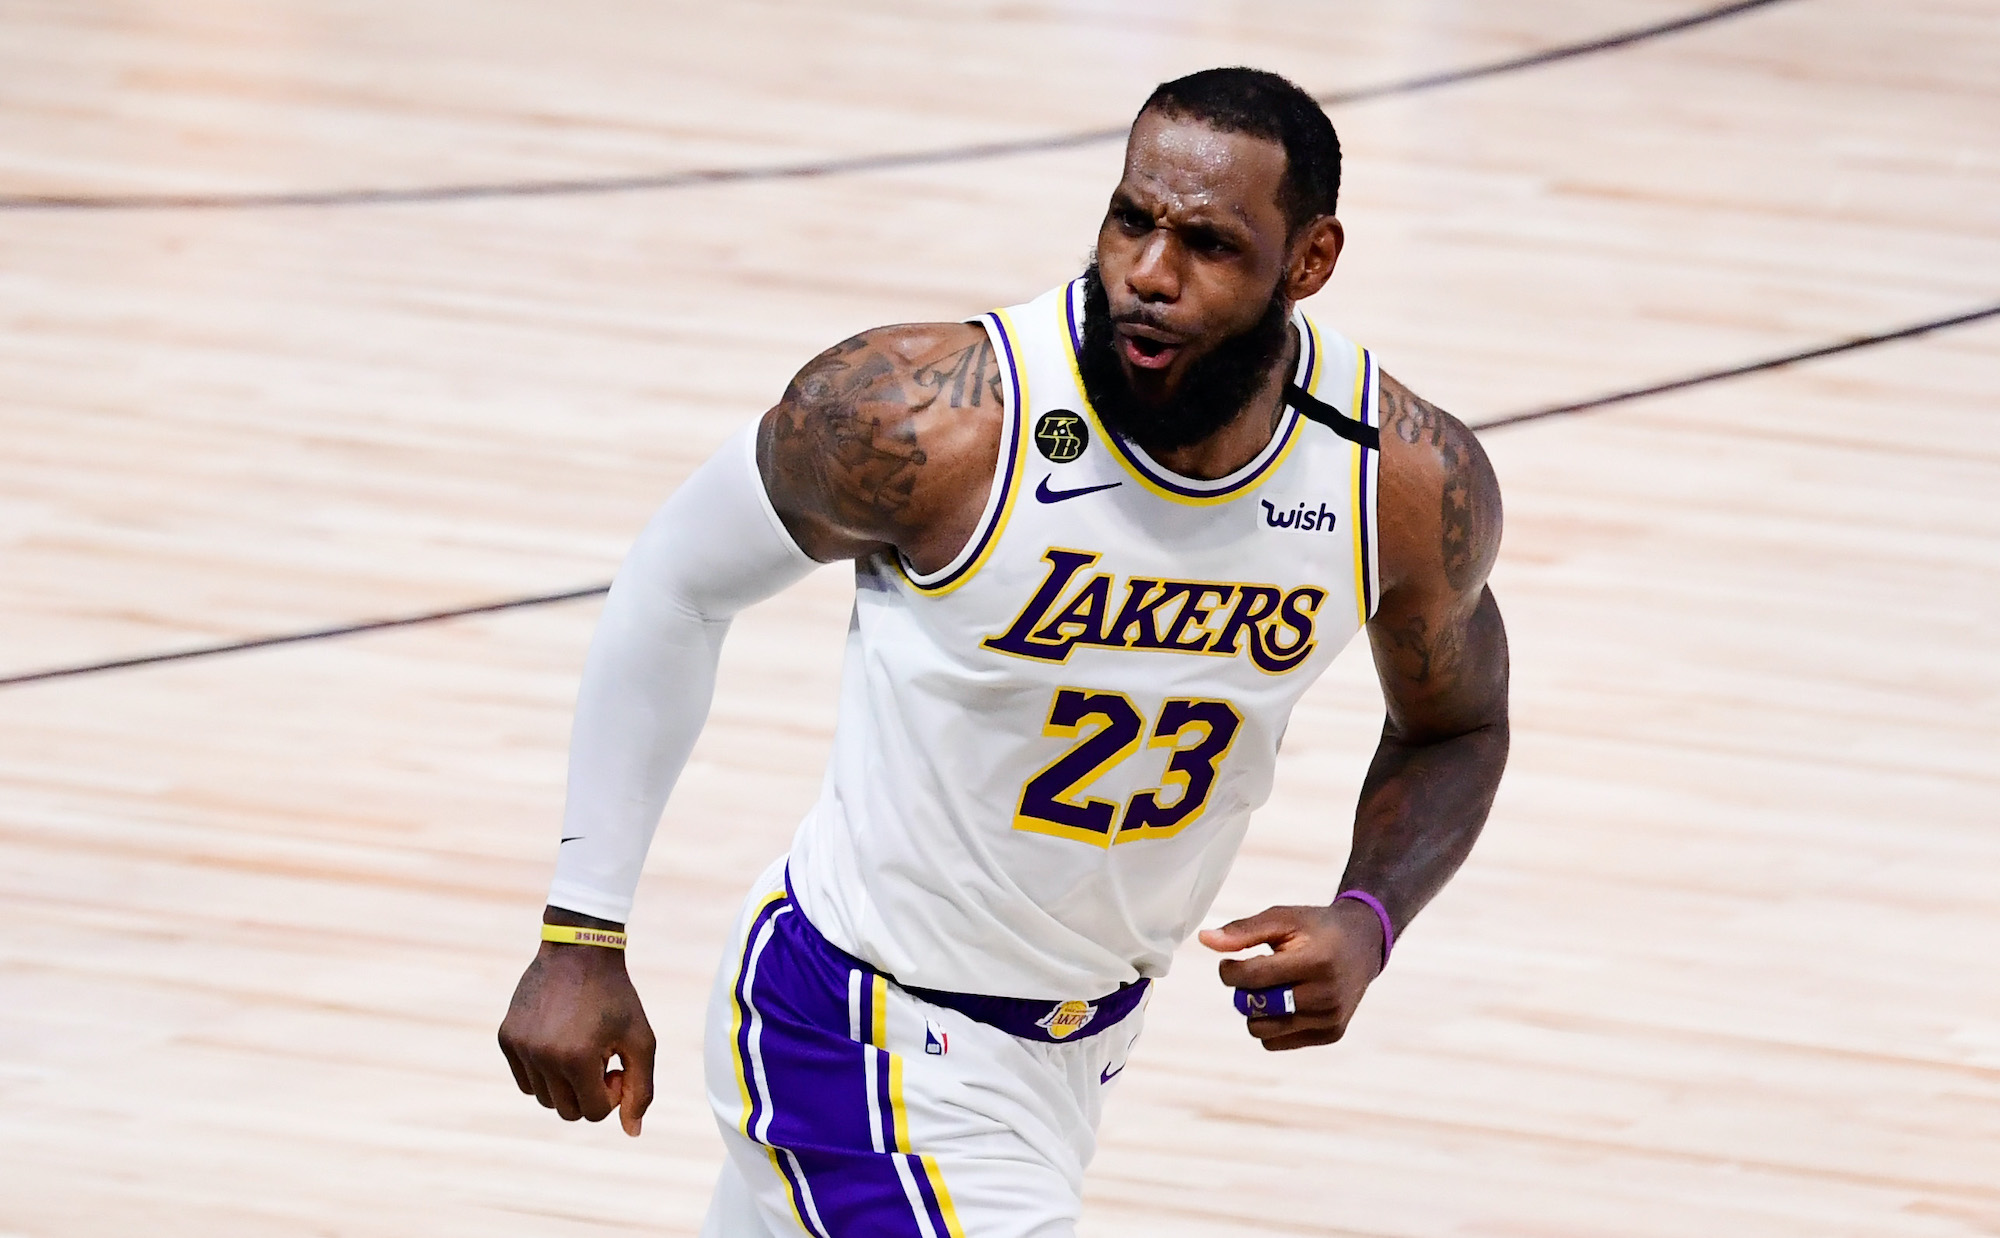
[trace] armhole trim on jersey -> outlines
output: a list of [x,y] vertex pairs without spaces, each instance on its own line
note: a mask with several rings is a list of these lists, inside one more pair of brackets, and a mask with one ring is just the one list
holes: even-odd
[[1350,487],[1350,518],[1358,623],[1364,627],[1376,608],[1379,574],[1376,495],[1379,488],[1380,433],[1378,412],[1379,376],[1370,350],[1349,343],[1355,353],[1351,416],[1316,397],[1317,380],[1288,387],[1287,396],[1306,417],[1330,429],[1349,444],[1353,472]]
[[1375,590],[1379,575],[1377,548],[1376,492],[1379,488],[1379,430],[1376,406],[1379,383],[1370,351],[1356,345],[1357,357],[1354,400],[1355,419],[1369,429],[1374,445],[1351,439],[1354,475],[1352,488],[1355,574],[1359,626],[1366,626],[1378,602]]
[[[1182,477],[1162,467],[1105,425],[1089,398],[1081,376],[1079,355],[1083,346],[1080,310],[1082,280],[1074,281],[1064,298],[1067,349],[1065,353],[1079,402],[1095,431],[1124,471],[1145,490],[1167,501],[1189,506],[1212,506],[1237,499],[1276,471],[1301,439],[1302,414],[1294,407],[1287,407],[1271,440],[1257,457],[1229,476],[1208,482]],[[1298,385],[1305,386],[1317,381],[1319,365],[1317,340],[1308,321],[1302,334],[1304,341]]]
[[1005,406],[1002,441],[994,481],[975,533],[950,563],[932,574],[917,573],[899,550],[890,558],[903,580],[924,596],[944,596],[971,578],[991,555],[1008,522],[1025,466],[1023,458],[1026,439],[1022,424],[1027,406],[1025,383],[1004,311],[993,311],[977,320],[990,336],[1001,362]]
[[1302,329],[1301,333],[1306,352],[1294,385],[1315,396],[1325,368],[1321,363],[1321,345],[1315,324],[1301,311],[1295,313],[1295,319]]

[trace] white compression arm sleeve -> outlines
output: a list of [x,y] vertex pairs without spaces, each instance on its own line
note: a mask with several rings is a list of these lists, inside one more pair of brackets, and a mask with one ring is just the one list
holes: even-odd
[[669,794],[684,767],[709,711],[723,639],[735,613],[776,593],[820,565],[797,547],[770,502],[756,467],[754,425],[734,437],[688,479],[651,519],[618,570],[588,652],[572,729],[563,837],[549,904],[621,923],[627,920],[646,854]]

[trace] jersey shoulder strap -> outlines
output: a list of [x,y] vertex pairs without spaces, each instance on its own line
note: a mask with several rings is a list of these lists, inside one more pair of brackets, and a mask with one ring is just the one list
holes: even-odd
[[1342,414],[1336,409],[1294,384],[1287,384],[1285,396],[1288,402],[1307,418],[1326,426],[1339,436],[1371,450],[1380,451],[1380,436],[1378,428]]

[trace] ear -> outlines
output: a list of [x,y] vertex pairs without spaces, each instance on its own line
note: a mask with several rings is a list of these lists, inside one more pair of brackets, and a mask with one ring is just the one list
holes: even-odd
[[1305,227],[1293,244],[1286,280],[1286,296],[1294,302],[1306,299],[1321,290],[1330,278],[1344,243],[1344,228],[1336,217],[1329,215],[1319,217]]

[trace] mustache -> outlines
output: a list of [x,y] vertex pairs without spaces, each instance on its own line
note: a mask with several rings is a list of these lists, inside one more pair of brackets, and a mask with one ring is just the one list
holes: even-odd
[[1114,332],[1123,327],[1137,327],[1169,338],[1178,343],[1194,342],[1187,332],[1174,326],[1169,313],[1141,303],[1137,308],[1121,313],[1111,313],[1107,315],[1110,330]]
[[1110,320],[1113,325],[1139,325],[1162,330],[1168,328],[1164,312],[1151,310],[1142,302],[1139,307],[1122,313],[1114,312],[1110,315]]

